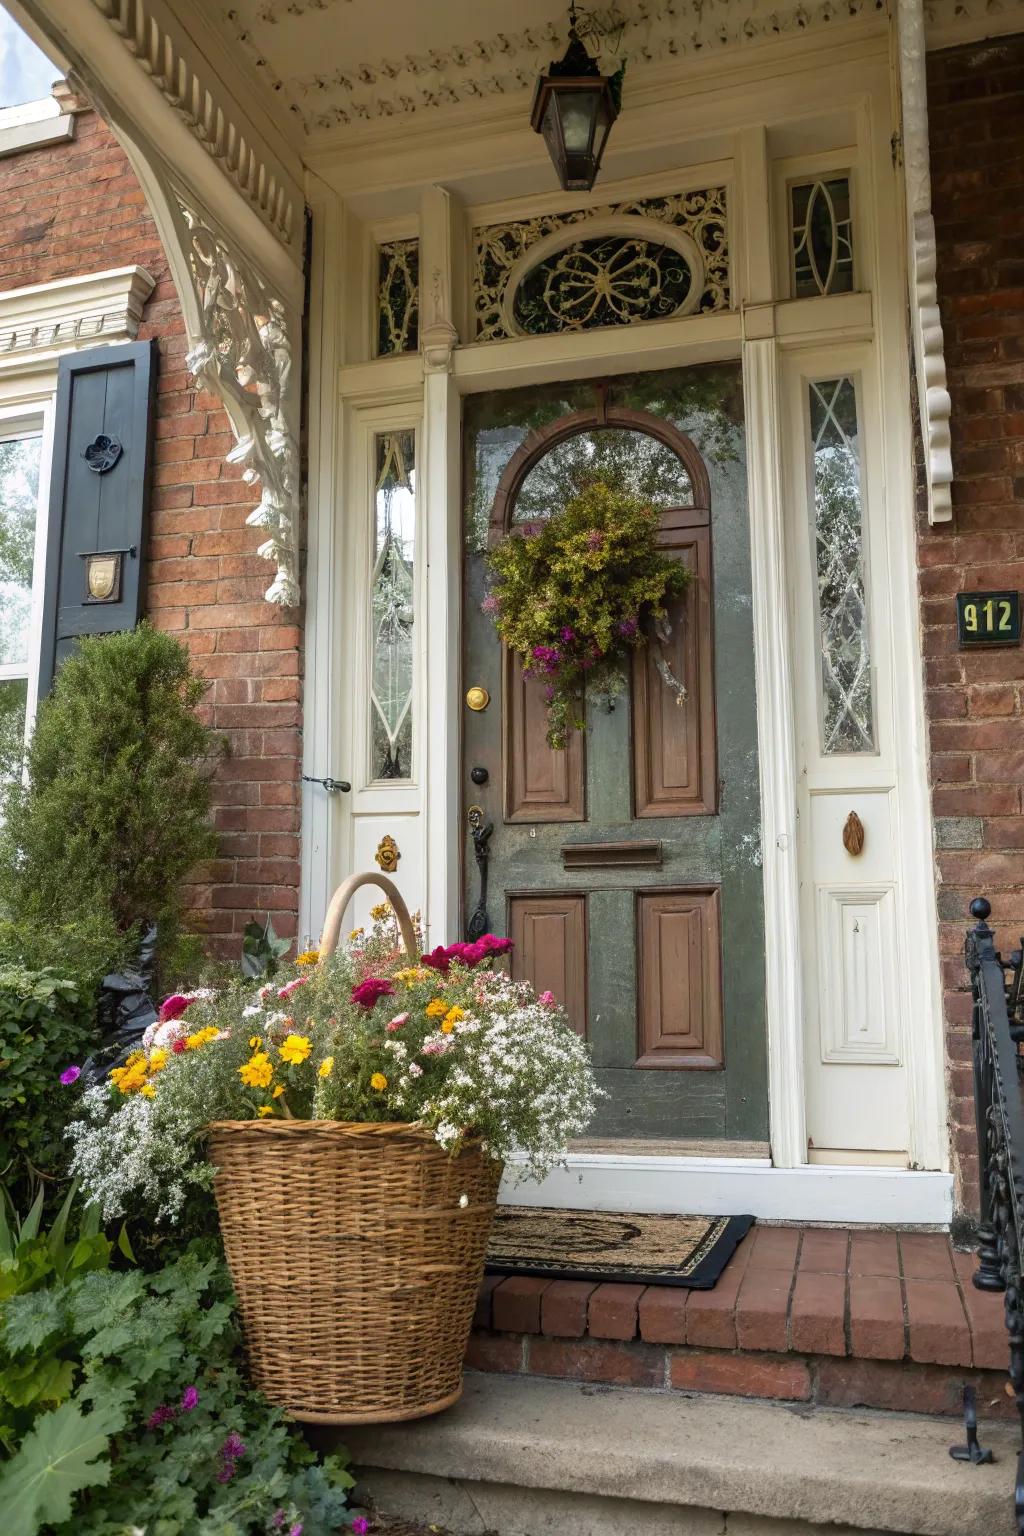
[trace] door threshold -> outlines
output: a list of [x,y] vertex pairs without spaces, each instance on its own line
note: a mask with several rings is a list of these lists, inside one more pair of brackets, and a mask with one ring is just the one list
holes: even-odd
[[587,1137],[569,1143],[570,1153],[620,1155],[651,1157],[678,1156],[713,1158],[770,1160],[770,1147],[768,1142],[719,1139],[660,1139]]
[[701,1215],[750,1215],[768,1221],[887,1226],[948,1226],[952,1215],[953,1181],[950,1173],[881,1167],[809,1166],[776,1169],[769,1159],[574,1151],[540,1183],[516,1182],[526,1160],[513,1155],[508,1161],[499,1197],[502,1203],[566,1209]]

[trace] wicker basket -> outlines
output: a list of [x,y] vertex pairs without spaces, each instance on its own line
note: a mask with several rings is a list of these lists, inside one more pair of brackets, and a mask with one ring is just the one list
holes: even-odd
[[[482,1274],[501,1170],[470,1141],[456,1159],[441,1149],[428,1131],[407,1124],[270,1120],[216,1122],[209,1127],[209,1148],[223,1240],[239,1303],[253,1381],[269,1399],[303,1421],[340,1424],[405,1420],[435,1413],[457,1401],[462,1389],[462,1363]],[[408,915],[396,888],[381,876],[355,876],[339,890],[329,912],[322,954],[331,951],[343,910],[356,884],[375,883],[386,891],[398,915],[408,952],[413,953]]]

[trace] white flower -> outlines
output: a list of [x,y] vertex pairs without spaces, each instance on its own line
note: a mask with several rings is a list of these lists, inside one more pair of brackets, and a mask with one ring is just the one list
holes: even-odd
[[259,1005],[252,1004],[245,1006],[242,1010],[242,1018],[251,1018],[263,1012],[263,1010]]
[[464,1193],[460,1196],[459,1203],[460,1208],[465,1209],[470,1205],[468,1194]]

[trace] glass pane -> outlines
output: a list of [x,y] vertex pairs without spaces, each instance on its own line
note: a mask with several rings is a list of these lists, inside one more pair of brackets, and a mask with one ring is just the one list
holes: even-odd
[[866,593],[863,505],[860,471],[856,393],[852,378],[844,377],[809,384],[814,531],[820,661],[822,749],[825,754],[869,752],[876,750]]
[[791,190],[791,229],[793,254],[794,296],[800,297],[852,291],[854,283],[849,177],[836,178],[793,186]]
[[415,528],[415,435],[410,429],[376,437],[376,466],[374,560],[371,579],[372,643],[371,680],[371,777],[378,779],[407,779],[411,777],[414,659],[413,639]]
[[39,481],[41,439],[37,436],[0,441],[0,663],[28,663],[28,638],[32,598],[33,561]]
[[579,433],[554,446],[529,472],[519,490],[512,515],[515,524],[545,519],[553,509],[562,506],[598,471],[611,475],[617,483],[659,510],[693,505],[693,491],[686,469],[674,452],[650,434],[626,428],[611,427]]
[[418,287],[419,243],[417,239],[407,239],[380,245],[378,253],[378,326],[377,350],[379,356],[416,351],[418,347]]
[[687,261],[676,249],[651,240],[626,238],[617,235],[578,242],[538,263],[518,285],[514,300],[515,319],[527,334],[548,334],[659,319],[675,314],[686,300],[694,279]]
[[28,684],[26,678],[0,680],[0,781],[10,778],[20,771],[25,742],[25,728]]

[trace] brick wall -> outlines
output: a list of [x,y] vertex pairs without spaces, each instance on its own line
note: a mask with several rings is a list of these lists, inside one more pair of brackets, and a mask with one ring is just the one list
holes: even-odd
[[262,601],[273,567],[255,553],[261,532],[244,524],[255,498],[224,458],[234,440],[217,398],[193,387],[184,367],[186,344],[181,313],[157,232],[131,168],[111,133],[95,113],[78,115],[74,140],[0,160],[0,290],[133,264],[141,265],[157,280],[138,335],[159,340],[159,358],[154,488],[151,508],[147,608],[153,623],[185,639],[211,686],[207,716],[229,741],[230,755],[218,770],[213,796],[220,849],[216,861],[198,872],[189,892],[197,926],[209,935],[213,950],[237,956],[240,930],[252,914],[270,912],[279,934],[296,933],[299,872],[300,640],[297,616]]
[[953,411],[954,519],[933,529],[919,518],[919,564],[936,841],[936,861],[953,1139],[962,1202],[972,1208],[977,1200],[977,1162],[970,1069],[970,1003],[961,956],[970,898],[983,893],[992,902],[994,925],[1005,948],[1015,947],[1024,928],[1024,819],[1020,818],[1024,760],[1024,661],[1018,649],[963,654],[956,649],[953,594],[962,589],[1024,588],[1024,147],[1024,36],[929,54],[928,85],[934,214],[938,241],[938,283]]

